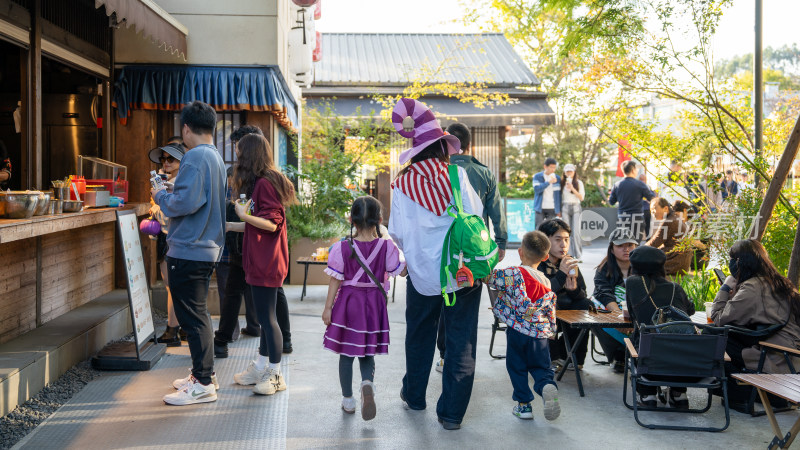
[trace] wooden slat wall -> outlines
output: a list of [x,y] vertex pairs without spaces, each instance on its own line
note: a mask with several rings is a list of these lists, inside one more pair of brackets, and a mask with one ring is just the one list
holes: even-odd
[[12,262],[4,265],[0,282],[0,344],[37,327],[37,241],[41,240],[41,269],[38,281],[41,289],[41,307],[38,320],[42,324],[113,290],[114,284],[114,269],[115,221],[12,242],[0,245],[0,261]]
[[472,137],[472,148],[473,156],[489,168],[496,177],[499,176],[501,167],[501,143],[498,131],[498,127],[479,127],[471,129]]
[[42,291],[41,322],[45,323],[93,299],[113,290],[114,252],[115,223],[107,223],[60,233],[42,236],[42,266],[41,277]]
[[36,327],[36,246],[32,244],[33,240],[21,240],[0,245],[0,260],[4,262],[0,278],[0,343],[5,342]]

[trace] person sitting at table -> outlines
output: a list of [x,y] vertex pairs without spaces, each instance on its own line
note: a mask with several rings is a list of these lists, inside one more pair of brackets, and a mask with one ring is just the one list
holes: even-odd
[[[537,228],[547,236],[551,244],[548,260],[541,262],[536,268],[550,280],[552,290],[557,296],[557,310],[589,310],[591,303],[586,294],[586,285],[583,277],[578,268],[578,261],[567,254],[571,232],[570,226],[561,219],[556,218],[545,221]],[[588,333],[580,342],[576,342],[580,329],[566,327],[557,341],[550,341],[550,349],[551,359],[558,372],[565,363],[568,355],[563,333],[567,333],[571,343],[575,348],[575,356],[577,360],[573,362],[579,370],[583,367],[587,351],[588,339]]]
[[[594,278],[594,287],[593,298],[606,309],[615,313],[620,313],[620,304],[625,301],[625,281],[630,273],[630,252],[637,248],[638,242],[628,227],[621,227],[615,229],[611,234],[606,256],[597,267]],[[613,370],[618,373],[624,373],[625,348],[623,339],[626,335],[616,329],[597,329],[595,333],[608,360],[609,364],[613,364]]]
[[[653,317],[657,310],[662,307],[671,306],[684,312],[689,316],[695,313],[694,305],[680,285],[671,281],[666,278],[665,267],[667,256],[662,250],[649,246],[641,246],[630,253],[630,262],[633,274],[626,279],[626,301],[631,320],[635,325],[637,329],[644,325],[653,325]],[[688,409],[689,405],[685,387],[674,387],[669,389],[668,398],[670,407]],[[640,405],[648,407],[657,407],[657,387],[638,385],[637,390],[640,397]],[[695,379],[680,377],[679,381],[695,381]],[[671,379],[679,380],[675,377],[664,377],[663,380]],[[663,379],[649,376],[649,378],[656,380]]]
[[[729,268],[731,274],[720,288],[711,310],[710,316],[716,326],[732,325],[755,330],[778,324],[786,324],[770,336],[757,339],[773,344],[794,349],[800,348],[800,295],[789,279],[779,273],[760,242],[750,239],[737,241],[729,251]],[[757,369],[761,348],[754,342],[749,342],[739,333],[729,333],[726,350],[731,359],[730,363],[726,363],[726,375]],[[730,384],[728,393],[731,408],[744,412],[751,388]],[[764,363],[763,372],[775,374],[791,373],[782,354],[769,352]],[[792,362],[795,368],[800,367],[800,360],[794,357]]]
[[653,228],[653,234],[646,243],[646,245],[662,249],[667,256],[665,267],[665,273],[670,277],[687,272],[690,268],[693,255],[692,250],[680,249],[679,242],[688,231],[687,225],[674,211],[668,200],[662,197],[656,197],[651,202],[651,212],[654,219],[658,221]]

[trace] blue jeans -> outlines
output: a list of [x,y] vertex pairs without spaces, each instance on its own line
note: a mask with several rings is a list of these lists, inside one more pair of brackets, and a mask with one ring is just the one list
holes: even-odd
[[556,385],[554,378],[554,372],[551,367],[548,339],[542,338],[535,338],[522,334],[511,328],[506,328],[507,346],[506,365],[513,388],[512,399],[520,403],[530,403],[534,397],[528,382],[528,373],[534,378],[534,391],[541,396],[544,386],[548,384]]
[[437,403],[437,414],[441,420],[453,423],[461,423],[469,403],[474,379],[476,351],[478,317],[482,287],[481,282],[470,288],[464,288],[457,291],[455,305],[444,307],[443,295],[426,296],[417,292],[410,277],[407,282],[406,315],[407,328],[405,341],[406,363],[406,373],[403,378],[401,389],[410,409],[421,410],[426,408],[426,392],[435,350],[439,319],[440,315],[444,316],[446,350],[442,382],[442,393]]

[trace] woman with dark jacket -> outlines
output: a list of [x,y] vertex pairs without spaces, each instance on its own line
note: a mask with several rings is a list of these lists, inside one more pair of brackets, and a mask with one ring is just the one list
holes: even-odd
[[667,199],[659,197],[651,200],[651,211],[653,218],[657,221],[653,229],[653,234],[646,243],[646,245],[661,249],[667,256],[665,267],[665,275],[672,276],[687,272],[690,268],[693,255],[692,251],[679,248],[680,240],[688,233],[688,227],[682,219],[675,212]]
[[[594,277],[594,289],[593,296],[596,301],[602,304],[605,309],[616,313],[620,312],[620,304],[625,301],[625,281],[630,273],[630,252],[636,248],[638,243],[629,228],[622,227],[614,230],[611,235],[606,258],[603,259],[596,269]],[[622,340],[623,334],[617,329],[599,329],[595,333],[610,364],[613,362],[615,372],[620,373],[624,372],[624,362],[625,348]]]
[[[680,285],[670,281],[666,278],[665,267],[667,256],[663,251],[649,246],[642,246],[630,253],[630,260],[633,273],[626,281],[626,301],[631,320],[638,327],[653,324],[653,316],[659,308],[671,306],[684,312],[689,316],[695,313],[694,305]],[[652,386],[646,386],[638,385],[637,390],[640,397],[640,404],[649,407],[657,407],[657,388]],[[689,405],[685,387],[681,388],[671,388],[668,396],[670,406],[688,410]]]
[[[710,317],[717,326],[732,325],[756,330],[778,324],[786,324],[772,335],[761,340],[774,344],[794,349],[800,348],[800,295],[789,280],[778,272],[761,243],[754,240],[740,240],[733,245],[730,251],[729,269],[731,274],[720,288],[711,310]],[[726,372],[740,372],[745,369],[756,370],[760,354],[760,347],[749,342],[736,333],[729,333],[726,351],[732,360],[726,367]],[[789,373],[789,369],[783,356],[776,353],[768,353],[763,369],[764,373]],[[746,402],[749,389],[743,392],[729,385],[729,392],[732,408],[740,409],[742,403]],[[792,362],[795,368],[800,367],[800,361],[796,357]]]

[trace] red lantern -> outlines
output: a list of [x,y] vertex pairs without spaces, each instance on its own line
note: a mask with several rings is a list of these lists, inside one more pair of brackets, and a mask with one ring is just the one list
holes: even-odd
[[312,6],[317,3],[317,0],[292,0],[294,4],[302,8],[307,8]]
[[321,53],[322,37],[320,32],[316,32],[316,44],[314,49],[312,53],[313,62],[319,62],[321,59]]

